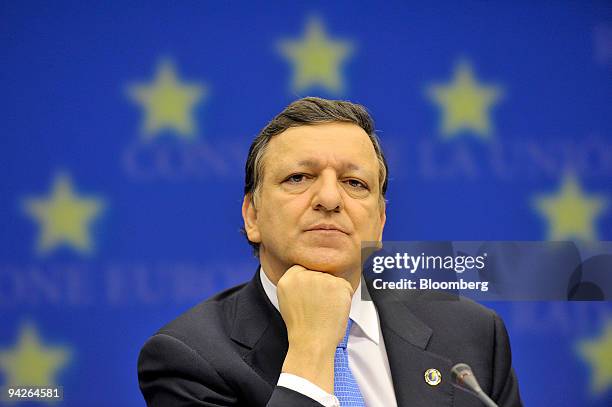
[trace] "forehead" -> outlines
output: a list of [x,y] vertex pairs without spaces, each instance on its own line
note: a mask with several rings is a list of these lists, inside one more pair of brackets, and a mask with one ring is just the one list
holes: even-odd
[[266,167],[276,167],[301,161],[329,165],[356,166],[373,171],[377,170],[378,162],[372,142],[366,132],[360,127],[351,123],[334,122],[293,127],[275,136],[270,140],[266,154]]

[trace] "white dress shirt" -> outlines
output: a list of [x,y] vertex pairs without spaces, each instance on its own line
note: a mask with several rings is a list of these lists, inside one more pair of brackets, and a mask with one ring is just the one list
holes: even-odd
[[[395,395],[386,351],[376,308],[372,301],[363,301],[361,295],[361,281],[352,298],[349,316],[354,322],[349,333],[347,348],[350,368],[357,382],[366,405],[370,407],[397,407]],[[339,407],[339,402],[335,396],[326,392],[318,386],[303,378],[289,373],[281,373],[277,385],[285,387],[308,396],[326,407]],[[276,309],[280,311],[278,303],[277,288],[266,275],[262,268],[260,268],[260,278],[266,294]]]

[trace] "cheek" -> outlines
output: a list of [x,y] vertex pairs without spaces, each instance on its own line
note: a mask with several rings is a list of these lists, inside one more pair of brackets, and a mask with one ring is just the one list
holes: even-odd
[[300,217],[304,212],[304,203],[306,200],[301,196],[292,197],[292,199],[280,199],[272,196],[267,201],[268,205],[263,205],[260,209],[260,227],[267,230],[269,234],[276,235],[298,227]]
[[375,240],[379,237],[382,225],[380,217],[380,212],[378,206],[374,207],[376,208],[368,207],[362,208],[361,212],[357,215],[358,228],[361,233],[360,240]]
[[371,242],[379,239],[381,230],[381,223],[377,220],[380,218],[374,218],[375,215],[372,214],[370,218],[366,218],[369,220],[362,222],[359,228],[359,237],[357,235],[360,245],[362,241],[367,241]]

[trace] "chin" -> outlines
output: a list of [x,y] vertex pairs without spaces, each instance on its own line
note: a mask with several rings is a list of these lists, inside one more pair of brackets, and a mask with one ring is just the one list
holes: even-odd
[[355,262],[348,256],[346,252],[331,248],[323,248],[313,248],[303,249],[303,253],[297,253],[296,260],[296,264],[299,264],[308,269],[324,272],[335,275],[343,274],[354,266]]

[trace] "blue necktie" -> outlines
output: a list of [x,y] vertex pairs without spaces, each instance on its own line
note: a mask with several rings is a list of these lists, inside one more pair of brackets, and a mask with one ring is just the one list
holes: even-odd
[[340,407],[365,407],[365,403],[362,396],[357,383],[350,369],[349,364],[347,348],[349,333],[353,320],[349,319],[345,335],[341,342],[337,345],[334,362],[334,394],[340,402]]

